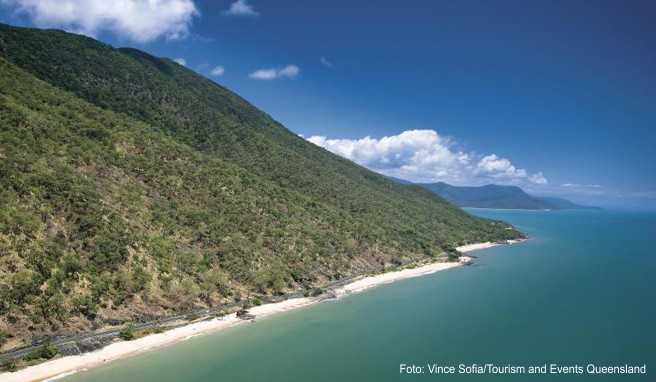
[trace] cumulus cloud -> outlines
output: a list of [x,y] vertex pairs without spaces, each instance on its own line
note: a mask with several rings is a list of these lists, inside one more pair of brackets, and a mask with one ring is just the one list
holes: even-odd
[[174,61],[180,65],[185,66],[186,66],[186,60],[183,58],[176,58],[172,60]]
[[214,76],[218,77],[224,75],[225,71],[224,67],[222,66],[215,66],[210,72],[211,75]]
[[289,78],[293,78],[297,76],[300,72],[299,66],[294,65],[289,65],[285,67],[280,69],[276,68],[260,69],[248,75],[251,79],[264,80],[271,80],[284,77]]
[[110,32],[122,37],[142,43],[148,42],[163,37],[170,39],[179,39],[188,36],[190,26],[194,17],[199,14],[193,0],[115,0],[111,1],[103,0],[0,0],[2,4],[15,8],[17,12],[27,14],[36,26],[62,28],[69,31],[91,36],[95,36],[102,31]]
[[544,185],[548,184],[548,181],[541,171],[530,176],[529,179],[532,183],[540,185]]
[[527,178],[527,172],[523,169],[516,168],[508,159],[497,157],[494,153],[483,157],[476,165],[475,172],[484,174],[493,178],[503,178],[510,179]]
[[227,15],[242,16],[256,16],[260,14],[255,11],[253,6],[249,4],[246,0],[237,0],[231,4],[229,9],[223,12]]
[[511,161],[493,154],[482,156],[456,149],[456,144],[452,139],[439,135],[435,130],[408,130],[397,135],[384,137],[377,139],[368,136],[360,139],[332,139],[322,136],[314,136],[307,138],[307,140],[332,152],[380,173],[417,182],[431,182],[442,181],[458,184],[480,184],[493,182],[504,184],[533,184],[542,185],[547,184],[547,180],[541,172],[530,175],[526,170],[514,166]]
[[368,137],[354,140],[348,139],[331,139],[321,136],[313,136],[307,140],[330,151],[371,169],[387,175],[400,177],[417,181],[430,181],[440,178],[452,180],[462,178],[462,170],[468,166],[471,160],[468,154],[450,149],[451,144],[449,140],[439,135],[434,130],[410,130],[394,136],[384,137],[379,139]]

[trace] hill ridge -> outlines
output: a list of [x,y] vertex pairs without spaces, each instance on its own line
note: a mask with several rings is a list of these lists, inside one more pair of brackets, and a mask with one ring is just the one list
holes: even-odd
[[0,349],[19,345],[39,336],[75,332],[114,323],[157,317],[186,309],[236,301],[252,301],[259,296],[308,289],[323,282],[359,274],[381,271],[407,261],[439,258],[458,245],[481,241],[511,239],[522,235],[507,224],[474,217],[420,187],[404,187],[303,140],[229,90],[174,63],[131,49],[116,49],[89,38],[58,31],[18,28],[0,24],[0,201],[4,207],[0,212],[0,332]]

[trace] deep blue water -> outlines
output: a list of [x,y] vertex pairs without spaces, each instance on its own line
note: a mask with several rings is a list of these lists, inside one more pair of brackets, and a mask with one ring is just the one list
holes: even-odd
[[[477,252],[476,264],[384,286],[359,294],[280,315],[211,335],[198,337],[171,347],[119,361],[69,377],[67,381],[402,381],[436,380],[450,381],[656,381],[656,287],[656,257],[652,247],[656,240],[656,214],[585,210],[553,212],[470,210],[473,214],[510,221],[532,238],[520,245],[497,247]],[[562,365],[596,365],[647,364],[647,375],[610,376],[582,375],[407,375],[398,373],[400,363],[423,365],[430,363],[453,365],[490,362],[525,366],[555,363]]]

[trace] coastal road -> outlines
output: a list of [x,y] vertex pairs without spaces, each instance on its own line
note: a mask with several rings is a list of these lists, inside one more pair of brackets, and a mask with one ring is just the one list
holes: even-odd
[[[118,337],[123,327],[109,330],[43,338],[36,340],[30,345],[10,350],[0,355],[0,364],[23,358],[40,347],[47,343],[56,346],[61,354],[68,355],[80,354],[86,351],[104,347]],[[188,324],[191,321],[202,318],[206,319],[222,312],[231,312],[241,307],[244,303],[236,302],[217,306],[164,317],[150,321],[134,323],[133,327],[135,331],[160,328],[170,329]],[[262,303],[272,303],[294,298],[304,297],[304,291],[296,291],[279,296],[269,297],[261,297]],[[326,291],[330,291],[355,280],[363,276],[357,276],[330,282],[321,288]],[[88,346],[80,350],[80,345],[86,342]],[[89,345],[92,349],[86,349]]]

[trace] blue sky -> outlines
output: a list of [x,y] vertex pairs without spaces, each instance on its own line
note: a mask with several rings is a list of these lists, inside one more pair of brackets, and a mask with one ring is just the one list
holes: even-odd
[[16,25],[57,27],[90,35],[116,46],[134,46],[159,56],[184,59],[185,65],[232,89],[299,134],[335,152],[381,172],[419,181],[443,180],[462,185],[490,183],[517,184],[535,193],[567,196],[578,201],[617,206],[656,205],[656,22],[656,7],[651,2],[517,1],[416,1],[411,3],[395,1],[241,1],[159,0],[157,9],[149,9],[146,1],[135,0],[133,6],[108,9],[102,0],[0,0],[0,20]]

